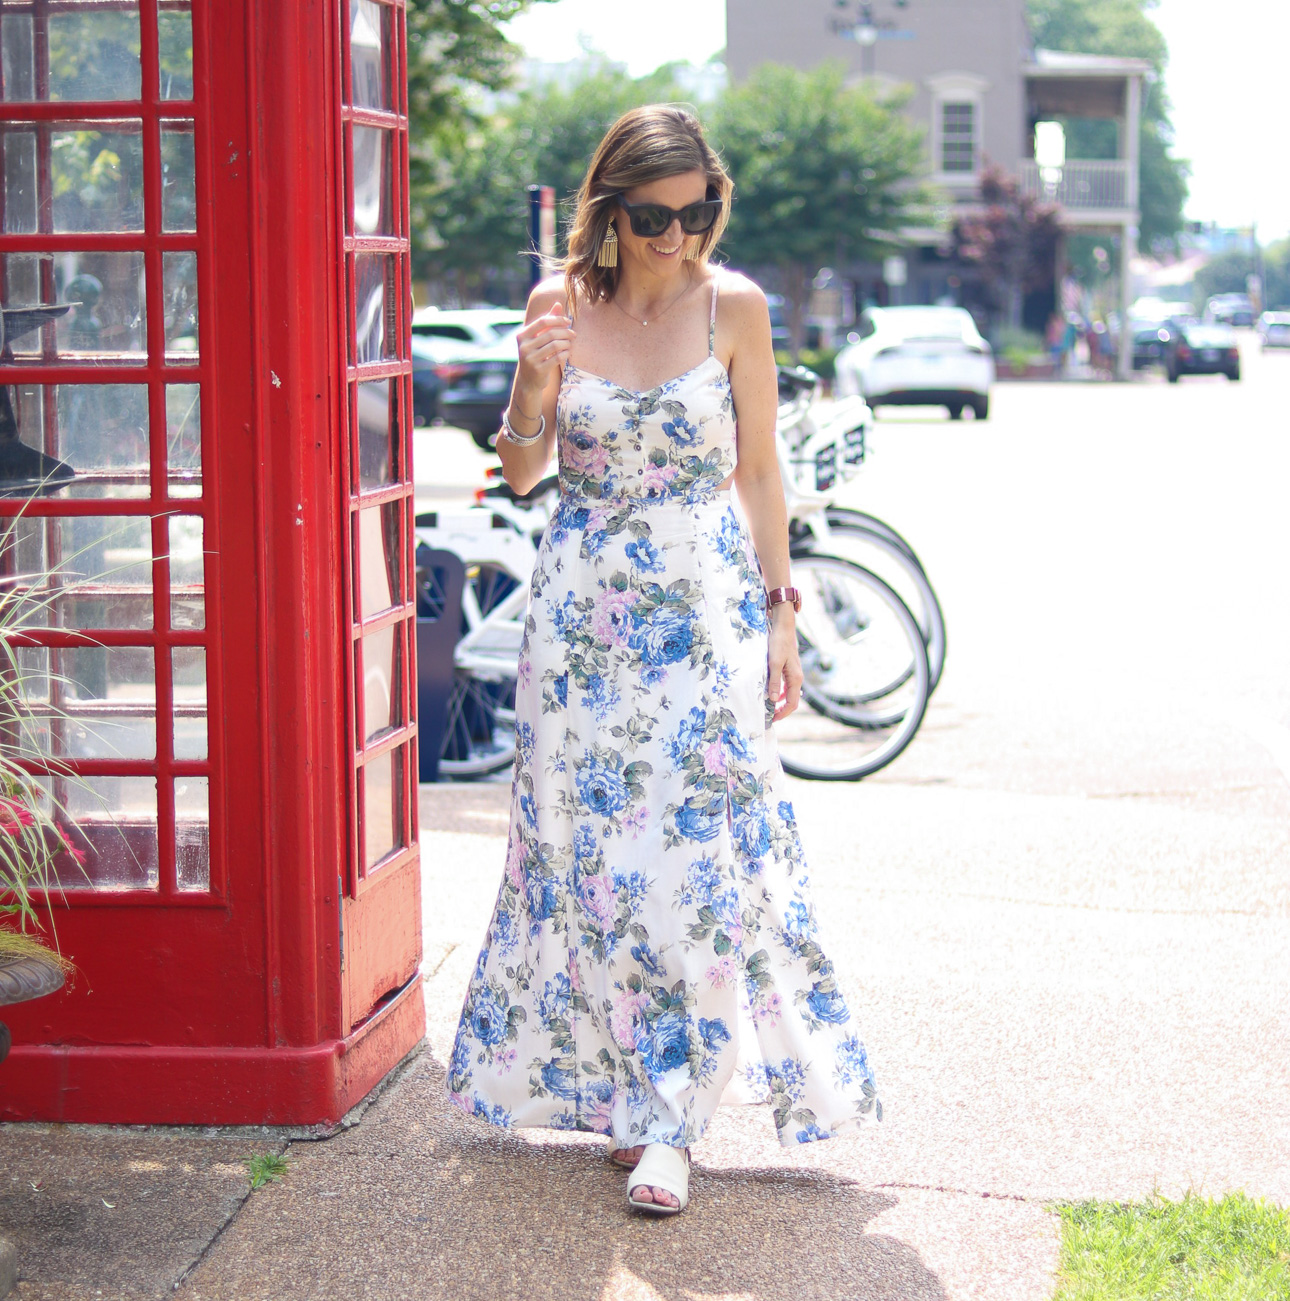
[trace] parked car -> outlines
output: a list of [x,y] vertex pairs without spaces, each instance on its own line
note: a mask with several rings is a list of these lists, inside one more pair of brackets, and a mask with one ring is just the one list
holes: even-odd
[[465,349],[465,345],[446,343],[434,338],[413,335],[410,342],[412,358],[413,421],[415,425],[430,424],[438,415],[438,396],[443,383],[442,368]]
[[439,395],[439,413],[445,423],[467,429],[480,447],[487,451],[493,446],[501,421],[502,412],[508,402],[514,374],[518,361],[517,326],[489,345],[474,350],[439,370],[444,383]]
[[1240,380],[1240,356],[1236,337],[1230,327],[1193,322],[1178,323],[1173,332],[1164,361],[1167,379],[1173,384],[1184,374],[1224,374],[1232,381]]
[[1258,319],[1257,330],[1263,350],[1273,347],[1290,347],[1290,311],[1265,311]]
[[413,336],[459,344],[469,347],[484,347],[493,343],[502,335],[523,324],[525,313],[519,309],[497,308],[447,309],[428,307],[413,312],[411,328]]
[[836,357],[836,390],[841,396],[860,395],[874,408],[883,405],[944,405],[955,420],[970,406],[978,420],[988,417],[990,387],[996,376],[991,346],[980,334],[970,314],[963,308],[932,306],[867,308],[861,315],[853,341]]
[[1212,296],[1208,299],[1205,310],[1205,319],[1210,322],[1238,327],[1248,327],[1254,324],[1254,318],[1251,300],[1247,295],[1238,293],[1229,293]]
[[1133,369],[1138,370],[1157,365],[1163,366],[1170,347],[1183,322],[1196,319],[1189,316],[1151,316],[1130,320],[1133,342]]
[[438,414],[438,397],[444,383],[458,379],[463,372],[458,364],[463,358],[472,358],[479,348],[490,346],[503,335],[509,335],[524,319],[524,311],[503,308],[445,309],[431,307],[419,310],[413,314],[411,345],[413,361],[413,408],[414,424],[430,424]]

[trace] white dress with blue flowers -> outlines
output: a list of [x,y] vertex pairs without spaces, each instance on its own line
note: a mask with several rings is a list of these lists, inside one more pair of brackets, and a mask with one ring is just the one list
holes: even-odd
[[848,1124],[882,1118],[864,1048],[817,937],[802,851],[769,724],[766,621],[761,573],[749,535],[721,487],[735,466],[735,417],[728,373],[712,351],[717,291],[714,281],[709,356],[691,370],[644,393],[566,365],[557,406],[561,499],[539,549],[519,668],[516,757],[506,869],[496,907],[468,989],[449,1069],[450,1096],[467,1112],[502,1126],[537,1126],[611,1134],[618,1147],[652,1142],[687,1147],[700,1138],[720,1100],[768,1101],[784,1145],[826,1138]]

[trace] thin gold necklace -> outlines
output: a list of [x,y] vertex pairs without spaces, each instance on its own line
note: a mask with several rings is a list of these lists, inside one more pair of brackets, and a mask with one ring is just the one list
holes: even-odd
[[[656,321],[669,311],[694,288],[693,282],[686,286],[666,307],[652,318]],[[632,313],[628,312],[618,301],[616,297],[609,300],[627,317],[643,327],[648,325],[648,320],[635,317]]]

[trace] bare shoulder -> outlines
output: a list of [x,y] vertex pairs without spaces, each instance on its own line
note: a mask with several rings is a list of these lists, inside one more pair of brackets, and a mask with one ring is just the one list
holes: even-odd
[[528,300],[526,314],[526,321],[531,321],[549,312],[555,304],[566,305],[566,287],[563,275],[553,275],[542,280],[531,290]]
[[733,316],[750,315],[754,316],[768,312],[766,296],[762,289],[752,280],[741,273],[721,268],[713,270],[719,287],[719,307],[729,307]]
[[721,269],[715,271],[719,288],[718,304],[719,324],[723,331],[735,338],[758,334],[764,329],[768,329],[769,310],[765,293],[756,283],[741,273]]

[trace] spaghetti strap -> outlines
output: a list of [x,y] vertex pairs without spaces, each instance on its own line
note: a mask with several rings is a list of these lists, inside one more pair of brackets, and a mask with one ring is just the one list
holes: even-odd
[[718,278],[714,271],[712,288],[709,337],[709,356],[715,355],[715,336],[718,289]]

